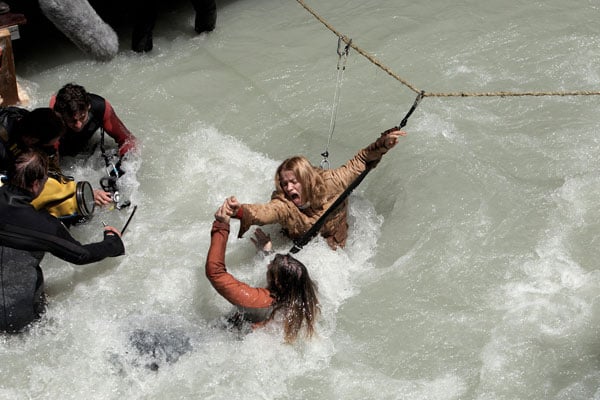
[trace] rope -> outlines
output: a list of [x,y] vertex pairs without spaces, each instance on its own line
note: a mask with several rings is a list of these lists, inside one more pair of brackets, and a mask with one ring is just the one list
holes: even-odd
[[554,91],[542,92],[544,91],[536,92],[511,92],[501,91],[499,92],[461,92],[439,93],[425,93],[423,97],[520,97],[529,96],[533,97],[546,96],[589,96],[600,95],[600,91]]
[[340,93],[347,61],[349,48],[348,44],[342,52],[341,48],[342,38],[338,36],[338,45],[337,52],[338,56],[336,89],[335,90],[332,108],[329,131],[329,136],[325,150],[321,155],[323,158],[320,165],[324,169],[328,169],[330,165],[328,158],[329,154],[329,146],[334,133],[337,114],[338,107],[340,102]]
[[[377,161],[366,162],[365,170],[350,183],[347,188],[343,191],[329,208],[324,212],[310,229],[301,237],[295,240],[294,241],[294,246],[290,249],[290,253],[294,254],[301,250],[305,245],[309,243],[312,238],[316,236],[327,220],[330,214],[337,210],[349,196],[352,192],[364,179],[369,172],[377,165]],[[402,129],[406,124],[409,118],[415,110],[422,98],[422,93],[417,95],[417,96],[413,104],[397,128],[393,128],[383,133],[382,136],[387,134],[394,129]]]
[[504,91],[494,92],[441,92],[437,93],[424,91],[417,88],[395,73],[388,67],[371,55],[353,43],[351,39],[339,32],[313,10],[305,4],[304,0],[295,0],[327,28],[339,37],[349,46],[395,79],[414,92],[423,96],[421,97],[515,97],[530,96],[534,97],[539,96],[591,96],[600,95],[600,91],[541,91],[519,92]]

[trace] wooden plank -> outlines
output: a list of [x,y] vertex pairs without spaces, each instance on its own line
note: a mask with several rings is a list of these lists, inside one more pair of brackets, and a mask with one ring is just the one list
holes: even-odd
[[20,39],[19,30],[19,25],[23,25],[27,23],[26,17],[22,14],[10,13],[0,14],[0,29],[4,29],[6,28],[10,31],[12,40]]
[[11,34],[8,28],[0,29],[0,96],[2,99],[1,105],[3,106],[16,105],[19,101],[16,78],[16,74],[13,55]]
[[7,14],[0,14],[0,29],[4,28],[8,28],[9,26],[26,24],[27,21],[25,15],[21,14],[9,13],[5,13]]

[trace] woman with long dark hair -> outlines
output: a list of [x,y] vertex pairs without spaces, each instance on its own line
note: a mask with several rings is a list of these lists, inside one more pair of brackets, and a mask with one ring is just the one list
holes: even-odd
[[291,343],[295,341],[304,326],[306,337],[311,337],[315,331],[316,318],[319,313],[319,305],[316,285],[311,279],[305,266],[299,261],[290,255],[277,254],[269,264],[267,268],[267,288],[257,288],[239,281],[227,271],[224,260],[227,241],[230,229],[229,222],[232,211],[225,203],[216,211],[211,233],[211,244],[209,249],[205,267],[207,277],[215,289],[232,304],[246,308],[263,309],[269,309],[268,315],[264,321],[260,321],[256,326],[263,325],[273,320],[275,316],[280,315],[283,325],[284,335],[286,342]]

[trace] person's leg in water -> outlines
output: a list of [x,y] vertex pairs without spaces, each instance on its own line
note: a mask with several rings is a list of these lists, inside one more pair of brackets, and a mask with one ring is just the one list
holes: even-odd
[[157,0],[134,0],[133,10],[134,20],[134,26],[132,34],[132,50],[139,52],[148,52],[152,50],[153,46],[153,31],[157,16]]
[[216,5],[216,0],[191,0],[196,13],[195,20],[195,24],[194,28],[197,33],[209,32],[215,29],[217,16]]

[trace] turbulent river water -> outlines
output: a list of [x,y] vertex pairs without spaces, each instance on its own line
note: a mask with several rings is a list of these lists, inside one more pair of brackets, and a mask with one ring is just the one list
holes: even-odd
[[[152,53],[138,54],[129,50],[129,34],[122,30],[120,53],[111,62],[94,62],[64,40],[17,58],[17,76],[30,98],[29,108],[43,106],[63,84],[74,81],[107,98],[141,143],[141,154],[126,161],[122,192],[139,208],[124,238],[127,255],[81,268],[47,255],[42,264],[50,303],[45,317],[24,335],[0,337],[0,398],[13,399],[258,399],[600,399],[600,266],[599,96],[425,97],[407,123],[407,134],[350,197],[350,234],[347,248],[333,252],[318,238],[297,254],[318,283],[322,311],[316,339],[286,346],[276,328],[240,335],[223,328],[223,319],[232,307],[215,292],[203,274],[213,214],[226,196],[235,195],[243,202],[266,202],[273,188],[273,174],[281,159],[301,153],[317,165],[327,144],[337,76],[337,37],[295,1],[260,0],[218,2],[217,29],[210,34],[194,35],[192,6],[181,1],[158,16]],[[354,44],[415,87],[432,93],[593,91],[600,87],[600,6],[596,0],[472,1],[332,0],[306,3]],[[329,148],[331,166],[338,167],[385,130],[398,124],[415,100],[415,92],[351,48],[341,88],[335,128]],[[250,239],[231,236],[226,260],[231,273],[252,284],[263,284],[267,260],[256,255]],[[71,229],[82,242],[100,240],[103,221],[121,227],[131,210],[99,210],[89,223]],[[99,155],[76,160],[69,172],[96,185],[103,172]],[[292,244],[271,227],[277,251],[287,251]]]

